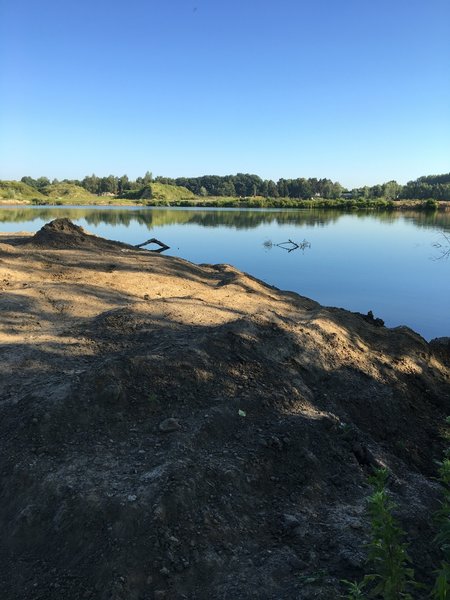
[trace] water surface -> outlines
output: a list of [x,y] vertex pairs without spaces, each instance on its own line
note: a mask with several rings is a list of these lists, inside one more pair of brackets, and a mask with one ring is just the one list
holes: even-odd
[[[433,245],[446,242],[441,232],[450,233],[450,213],[344,213],[340,211],[289,210],[140,208],[108,207],[8,207],[0,209],[0,231],[35,231],[54,218],[66,216],[95,234],[133,244],[141,243],[154,236],[172,247],[167,253],[198,263],[228,263],[282,289],[292,290],[330,306],[337,306],[364,313],[370,310],[385,321],[387,326],[407,325],[428,339],[450,334],[450,260],[440,259],[440,250]],[[289,240],[299,243],[305,239],[311,244],[310,248],[289,252],[275,245]]]

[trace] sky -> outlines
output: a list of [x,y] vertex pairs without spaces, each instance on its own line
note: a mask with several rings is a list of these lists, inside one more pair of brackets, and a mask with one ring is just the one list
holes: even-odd
[[141,176],[147,171],[167,177],[255,173],[264,178],[327,177],[350,188],[396,180],[403,184],[422,175],[450,172],[450,2],[446,0],[134,0],[123,2],[100,0],[0,0],[0,179],[19,179],[23,176],[79,179],[88,174]]

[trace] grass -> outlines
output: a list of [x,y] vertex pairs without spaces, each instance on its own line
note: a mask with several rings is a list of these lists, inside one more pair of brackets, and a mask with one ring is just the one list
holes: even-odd
[[75,201],[79,201],[88,200],[93,201],[98,200],[98,196],[92,194],[83,188],[74,184],[62,183],[51,184],[43,188],[42,192],[47,198]]
[[12,202],[31,202],[34,200],[41,200],[46,199],[44,195],[34,188],[24,183],[15,181],[0,181],[0,200],[8,200]]
[[159,183],[152,183],[151,187],[153,198],[157,199],[166,200],[185,200],[196,199],[196,196],[189,190],[185,187]]
[[132,200],[149,205],[179,205],[176,203],[187,203],[181,205],[191,205],[197,198],[191,191],[184,187],[156,182],[150,184],[143,189],[126,191],[119,198]]
[[433,211],[439,208],[445,208],[446,203],[440,204],[433,200],[421,201],[390,201],[383,199],[370,200],[336,199],[326,199],[318,198],[311,200],[307,200],[288,198],[267,198],[260,196],[239,198],[235,197],[203,197],[193,196],[189,198],[172,199],[168,198],[162,199],[155,197],[146,200],[146,205],[151,206],[194,207],[241,208],[279,208],[318,209],[351,210],[355,211],[364,210],[382,211],[391,210],[416,210]]

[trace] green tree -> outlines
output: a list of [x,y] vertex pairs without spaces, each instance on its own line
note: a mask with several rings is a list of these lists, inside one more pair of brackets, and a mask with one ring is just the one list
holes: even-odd
[[153,179],[153,176],[151,172],[149,171],[147,171],[142,179],[143,184],[146,186],[152,183]]
[[398,199],[399,196],[402,188],[402,186],[395,181],[393,180],[388,182],[383,185],[383,196],[388,200],[393,200]]
[[36,181],[36,188],[40,191],[42,191],[46,186],[50,185],[50,180],[46,177],[39,177]]
[[100,186],[100,191],[103,193],[107,193],[116,194],[118,189],[118,181],[116,177],[112,175],[107,176],[109,177],[104,177],[101,179]]
[[127,175],[124,175],[118,178],[117,186],[118,192],[120,194],[121,194],[125,191],[129,190],[130,188],[130,184],[129,179]]
[[37,185],[36,180],[29,176],[25,176],[21,178],[21,182],[30,186],[37,189]]
[[219,188],[219,195],[228,196],[228,197],[232,197],[236,195],[236,192],[235,187],[232,181],[225,181]]
[[267,193],[268,197],[271,197],[275,198],[279,196],[278,190],[277,186],[275,182],[271,180],[270,179],[267,183]]
[[101,190],[100,189],[100,179],[94,174],[90,175],[92,176],[87,176],[83,179],[81,183],[84,188],[88,191],[94,194],[99,194]]
[[145,185],[140,196],[142,200],[143,199],[152,199],[153,197],[153,192],[151,184],[146,184],[148,185]]

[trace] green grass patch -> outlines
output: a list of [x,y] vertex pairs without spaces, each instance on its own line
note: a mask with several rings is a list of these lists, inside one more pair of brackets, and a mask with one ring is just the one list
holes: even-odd
[[42,193],[47,197],[51,199],[67,201],[74,202],[85,201],[96,202],[100,198],[96,195],[92,194],[83,188],[74,184],[61,182],[48,185],[43,188]]
[[174,206],[179,205],[192,205],[197,198],[191,191],[184,187],[156,182],[147,185],[142,189],[124,191],[119,198],[132,200],[150,205]]
[[395,208],[395,204],[391,201],[387,201],[382,199],[374,200],[363,200],[341,199],[330,200],[318,198],[311,200],[307,200],[288,198],[266,198],[262,196],[242,197],[201,197],[192,195],[190,198],[171,199],[167,198],[162,200],[154,196],[146,201],[146,204],[150,206],[176,206],[187,207],[191,206],[202,207],[235,208],[287,208],[356,210],[391,210]]
[[8,200],[12,202],[31,202],[34,200],[44,200],[46,197],[34,188],[22,182],[12,181],[0,181],[0,200]]

